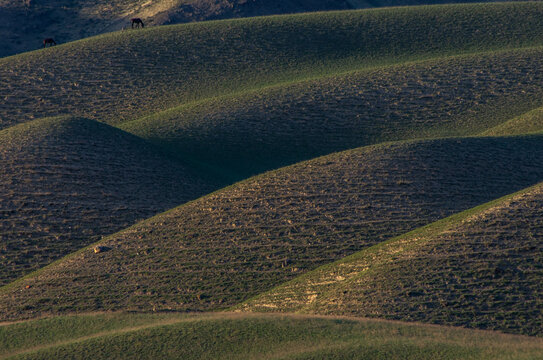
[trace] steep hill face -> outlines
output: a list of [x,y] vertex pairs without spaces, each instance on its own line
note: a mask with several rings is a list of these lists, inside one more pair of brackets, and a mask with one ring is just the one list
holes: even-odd
[[195,198],[214,189],[217,185],[178,162],[169,158],[141,139],[106,125],[89,120],[67,117],[38,120],[0,132],[0,269],[0,284],[4,284],[84,246],[142,219]]
[[247,299],[317,267],[439,219],[533,184],[543,179],[543,149],[541,136],[524,137],[452,139],[382,145],[334,154],[252,178],[140,223],[99,242],[112,250],[97,255],[89,247],[5,288],[0,291],[0,313],[3,319],[29,317],[49,313],[120,309],[131,310],[205,310],[223,308]]
[[326,314],[345,314],[444,324],[534,335],[542,335],[543,317],[541,310],[543,293],[542,278],[543,247],[542,243],[543,185],[541,184],[519,194],[434,225],[425,229],[363,251],[341,261],[322,268],[255,299],[239,308],[252,311],[291,311]]
[[[54,116],[67,113],[113,124],[136,119],[163,110],[211,97],[235,94],[273,85],[387,64],[465,53],[542,44],[543,22],[543,4],[539,3],[517,4],[489,4],[424,7],[323,13],[200,23],[114,33],[31,53],[0,59],[0,127],[4,128],[39,116]],[[529,71],[536,77],[539,71]]]

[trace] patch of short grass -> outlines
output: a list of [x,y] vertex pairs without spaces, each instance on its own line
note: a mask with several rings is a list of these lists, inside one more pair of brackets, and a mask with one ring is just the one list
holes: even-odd
[[[21,353],[5,359],[129,359],[133,358],[144,359],[333,359],[358,359],[362,358],[386,359],[535,359],[543,353],[543,344],[541,339],[470,330],[359,319],[278,315],[250,315],[216,314],[212,316],[198,316],[182,317],[175,315],[117,315],[114,328],[109,324],[102,327],[113,330],[107,333],[94,333],[96,321],[102,319],[111,322],[111,316],[98,315],[34,321],[15,325],[0,327],[0,334],[14,328],[55,332],[57,328],[48,329],[47,324],[62,323],[61,331],[71,328],[82,331],[66,339],[63,344],[40,343],[41,348],[20,348]],[[81,338],[81,333],[88,333],[93,335]],[[85,329],[85,323],[89,323],[92,330]],[[138,328],[133,324],[146,324]]]
[[5,284],[46,265],[55,260],[136,222],[212,191],[219,187],[220,182],[210,175],[196,171],[186,164],[163,153],[160,149],[144,140],[105,124],[90,120],[75,117],[43,118],[0,131],[0,284]]

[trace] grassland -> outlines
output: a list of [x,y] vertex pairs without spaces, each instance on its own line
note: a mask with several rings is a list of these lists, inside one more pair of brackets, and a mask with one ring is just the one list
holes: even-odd
[[[543,199],[543,21],[543,2],[438,6],[321,13],[223,21],[118,32],[0,60],[0,322],[56,315],[60,317],[0,326],[0,356],[19,358],[110,358],[114,356],[158,358],[201,358],[207,355],[256,359],[264,348],[264,358],[402,358],[541,358],[541,341],[492,334],[482,340],[466,330],[313,317],[318,314],[376,317],[495,330],[542,336],[541,203]],[[175,313],[230,310],[309,313],[308,317],[238,314],[191,316]],[[91,311],[164,312],[160,314],[105,314],[65,317],[61,315]],[[246,179],[219,190],[222,185]]]
[[538,133],[543,132],[543,108],[536,108],[500,124],[481,133],[481,135],[493,136]]
[[541,45],[543,3],[508,3],[500,4],[458,5],[307,14],[211,22],[159,27],[141,31],[117,32],[38,51],[0,59],[0,124],[3,128],[41,116],[69,114],[117,124],[190,102],[216,96],[258,89],[267,86],[410,60],[418,60],[458,54]]
[[543,128],[540,124],[526,118],[522,127],[518,117],[540,106],[543,98],[543,49],[502,52],[455,57],[354,72],[255,91],[240,95],[215,98],[182,106],[119,125],[124,130],[146,139],[183,158],[188,157],[221,169],[226,174],[237,180],[265,171],[334,152],[387,141],[417,138],[429,138],[478,134],[493,127],[504,128],[499,134],[504,135],[514,128],[516,134]]
[[103,310],[206,310],[226,308],[319,266],[437,220],[539,182],[543,175],[543,151],[541,136],[451,139],[388,144],[334,154],[247,180],[145,221],[101,241],[110,251],[98,254],[87,248],[5,287],[0,290],[0,314],[4,320],[37,316],[52,313]]
[[250,315],[220,314],[192,316],[173,314],[124,315],[118,314],[60,317],[0,326],[0,358],[5,359],[128,359],[133,358],[148,359],[316,359],[469,359],[536,359],[543,353],[542,339],[480,331],[363,319],[282,315]]
[[541,278],[543,274],[542,263],[541,225],[543,194],[543,183],[521,192],[437,222],[431,225],[364,250],[338,262],[328,265],[298,278],[240,306],[241,309],[329,314],[344,314],[436,323],[540,336],[543,323]]
[[103,236],[120,230],[138,221],[200,196],[219,187],[218,182],[195,171],[177,160],[168,157],[152,145],[136,137],[104,124],[90,120],[68,117],[37,120],[0,131],[0,230],[0,284],[4,284],[41,267],[64,255],[97,241]]

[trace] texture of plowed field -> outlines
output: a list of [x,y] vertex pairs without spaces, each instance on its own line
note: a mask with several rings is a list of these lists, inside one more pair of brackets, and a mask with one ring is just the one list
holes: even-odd
[[543,276],[543,243],[543,185],[541,184],[520,193],[439,222],[426,228],[362,251],[341,261],[321,268],[242,305],[241,309],[255,311],[281,311],[380,317],[496,330],[531,335],[541,335],[543,326],[543,288],[541,280]]
[[3,319],[29,317],[47,313],[118,309],[135,310],[208,310],[230,306],[317,267],[431,222],[541,181],[543,174],[543,149],[541,136],[523,137],[453,139],[391,144],[343,152],[306,162],[250,179],[140,223],[100,242],[112,250],[95,255],[91,248],[80,251],[22,280],[3,288],[0,293],[0,313]]
[[169,158],[141,139],[104,124],[93,121],[66,117],[38,120],[0,131],[0,284],[4,284],[73,251],[99,240],[101,236],[110,234],[136,222],[207,193],[219,186],[211,180],[203,177],[174,159]]
[[139,31],[118,32],[26,54],[0,59],[0,127],[4,128],[37,117],[70,114],[112,123],[130,120],[198,99],[258,88],[269,85],[390,63],[469,52],[538,45],[542,45],[543,22],[543,3],[509,4],[458,5],[323,13],[223,21],[160,27]]
[[[512,119],[542,104],[543,92],[543,49],[537,49],[473,55],[381,68],[271,88],[233,97],[223,97],[184,106],[120,125],[121,128],[167,148],[179,156],[192,158],[218,168],[238,179],[265,171],[334,152],[386,141],[417,138],[476,134]],[[505,134],[515,125],[517,134],[530,129],[516,121],[500,134]]]
[[0,326],[0,355],[4,359],[136,359],[195,359],[267,359],[366,359],[379,360],[402,359],[432,360],[453,359],[503,360],[508,359],[524,360],[535,359],[543,352],[543,340],[531,337],[508,335],[487,331],[480,331],[367,319],[291,315],[247,314],[212,314],[186,315],[170,314],[100,314],[51,318]]

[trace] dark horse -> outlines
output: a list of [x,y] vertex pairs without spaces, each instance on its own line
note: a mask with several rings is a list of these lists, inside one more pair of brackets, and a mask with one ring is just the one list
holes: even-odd
[[137,27],[138,29],[141,24],[142,29],[144,26],[144,25],[143,21],[139,18],[132,18],[131,21],[131,26],[133,29],[135,25],[136,29]]
[[43,47],[45,48],[48,43],[51,46],[56,45],[56,43],[54,39],[52,38],[45,38],[43,41]]

